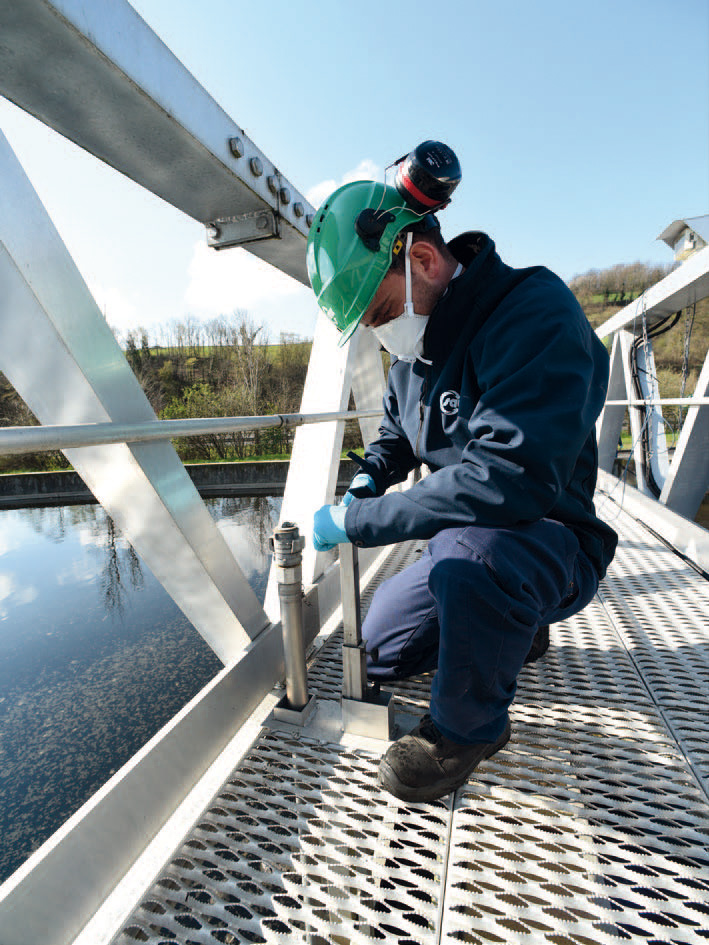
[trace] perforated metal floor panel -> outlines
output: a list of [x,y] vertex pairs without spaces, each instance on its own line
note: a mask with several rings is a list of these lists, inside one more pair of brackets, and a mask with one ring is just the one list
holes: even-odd
[[[552,647],[543,659],[522,671],[512,715],[513,735],[508,747],[480,766],[462,790],[440,802],[417,805],[400,803],[376,787],[378,754],[266,728],[114,941],[126,945],[143,942],[177,945],[254,942],[327,943],[524,943],[528,945],[616,945],[621,942],[684,945],[709,942],[709,583],[629,516],[609,506],[622,543],[598,597],[578,617],[552,627]],[[321,699],[337,699],[341,679],[338,631],[318,654],[309,676]],[[421,677],[399,690],[410,710],[422,712],[427,706],[429,681]],[[418,552],[404,548],[387,570],[408,563]]]

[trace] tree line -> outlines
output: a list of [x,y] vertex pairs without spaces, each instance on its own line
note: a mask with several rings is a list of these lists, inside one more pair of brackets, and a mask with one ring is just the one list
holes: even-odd
[[613,304],[619,305],[626,304],[666,276],[677,266],[676,262],[664,265],[643,263],[638,261],[630,264],[620,264],[604,269],[591,269],[572,278],[569,283],[570,288],[581,302],[601,302],[606,305]]
[[[119,339],[129,363],[157,415],[163,419],[229,416],[250,416],[298,412],[312,343],[293,334],[282,333],[277,343],[271,343],[264,325],[255,323],[244,310],[205,321],[191,317],[152,327],[130,330]],[[685,313],[674,329],[656,339],[654,346],[661,393],[668,398],[692,392],[709,343],[709,298],[697,304],[696,312]],[[666,275],[673,267],[635,263],[602,270],[594,269],[573,278],[569,284],[595,328],[623,304]],[[272,430],[183,438],[174,441],[180,457],[187,462],[222,461],[289,455],[294,431],[278,428]],[[4,376],[0,373],[0,426],[31,426],[38,422]],[[0,472],[65,468],[69,465],[61,452],[0,457]],[[345,450],[362,445],[357,422],[346,424]],[[677,413],[671,409],[665,412],[672,422]]]
[[[191,317],[155,327],[131,329],[122,338],[114,328],[130,365],[159,419],[269,415],[299,412],[312,342],[292,333],[281,333],[278,343],[271,343],[264,325],[255,323],[244,310],[203,322]],[[252,457],[286,457],[290,454],[294,431],[285,427],[257,431],[178,438],[173,443],[184,462],[198,462],[241,460]],[[0,373],[0,426],[32,426],[37,420],[4,376]],[[0,457],[0,472],[67,468],[69,463],[60,451]],[[357,423],[347,423],[344,448],[351,449],[361,445]]]
[[[282,333],[277,344],[270,344],[265,326],[254,322],[245,311],[203,322],[193,318],[154,327],[151,337],[146,329],[129,330],[125,338],[125,356],[160,419],[177,419],[195,417],[252,416],[298,412],[312,343],[292,334]],[[185,461],[221,461],[267,455],[287,455],[291,450],[293,431],[279,428],[245,433],[217,434],[177,439],[174,444]]]

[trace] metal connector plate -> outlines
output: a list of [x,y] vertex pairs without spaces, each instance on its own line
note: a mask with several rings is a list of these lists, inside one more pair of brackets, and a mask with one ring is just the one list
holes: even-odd
[[307,725],[312,716],[315,709],[316,701],[315,695],[311,693],[305,706],[300,709],[295,709],[290,706],[286,694],[282,697],[273,709],[273,718],[278,721],[301,727]]
[[236,215],[232,217],[218,219],[207,225],[207,243],[211,248],[220,249],[251,243],[262,240],[277,238],[279,234],[278,219],[271,209],[263,209],[255,212]]
[[395,700],[391,692],[380,692],[378,701],[358,700],[345,697],[341,698],[343,730],[347,733],[390,742],[394,736],[394,718]]

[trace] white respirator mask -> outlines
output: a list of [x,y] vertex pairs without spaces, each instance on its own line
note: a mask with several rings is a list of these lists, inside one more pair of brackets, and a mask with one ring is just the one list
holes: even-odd
[[405,261],[405,273],[406,299],[403,313],[380,327],[373,327],[372,330],[380,343],[390,354],[405,362],[413,363],[418,359],[428,364],[432,363],[422,357],[423,349],[423,339],[429,316],[415,313],[412,298],[410,255],[413,235],[410,231],[406,236]]

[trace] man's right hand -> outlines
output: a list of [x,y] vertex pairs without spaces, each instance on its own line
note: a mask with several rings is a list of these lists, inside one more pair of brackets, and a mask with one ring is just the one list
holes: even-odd
[[373,478],[368,474],[363,472],[357,474],[351,482],[348,490],[343,497],[342,504],[346,506],[355,498],[375,497],[376,493],[376,487]]

